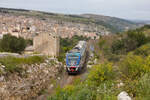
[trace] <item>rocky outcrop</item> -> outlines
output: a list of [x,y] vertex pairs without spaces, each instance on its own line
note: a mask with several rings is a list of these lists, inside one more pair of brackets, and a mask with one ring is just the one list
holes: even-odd
[[[36,98],[42,89],[44,89],[50,85],[51,85],[51,79],[56,79],[57,75],[61,71],[63,67],[62,67],[63,65],[57,61],[57,59],[52,58],[48,58],[44,63],[31,65],[22,65],[22,68],[25,70],[21,73],[16,73],[18,72],[12,73],[6,73],[0,76],[0,100],[30,100]],[[0,67],[3,71],[4,66],[0,65],[2,66]]]
[[128,93],[124,91],[122,92],[118,95],[118,100],[131,100],[131,98],[128,94]]

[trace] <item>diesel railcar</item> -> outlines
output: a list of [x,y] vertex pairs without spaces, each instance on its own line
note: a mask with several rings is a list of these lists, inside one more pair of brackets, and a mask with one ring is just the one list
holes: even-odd
[[86,61],[87,47],[87,42],[85,41],[79,41],[77,45],[71,50],[66,54],[66,69],[68,73],[69,74],[74,73],[78,73],[83,69],[85,61]]

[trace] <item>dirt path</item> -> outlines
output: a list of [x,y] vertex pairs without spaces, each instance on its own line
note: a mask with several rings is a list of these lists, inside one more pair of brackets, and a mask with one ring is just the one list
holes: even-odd
[[[68,75],[66,71],[63,77],[60,81],[60,87],[62,88],[66,86],[67,85],[69,85],[73,84],[76,79],[81,79],[81,81],[84,81],[85,79],[85,77],[88,72],[87,71],[83,71],[82,73],[75,75]],[[85,68],[84,70],[86,70]]]

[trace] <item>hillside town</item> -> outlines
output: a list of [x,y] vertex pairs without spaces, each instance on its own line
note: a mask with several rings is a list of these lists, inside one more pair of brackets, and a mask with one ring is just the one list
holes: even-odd
[[70,38],[75,35],[89,37],[93,39],[97,39],[99,38],[99,34],[104,35],[106,35],[110,33],[104,30],[99,31],[95,25],[95,27],[89,26],[85,24],[77,23],[76,24],[69,22],[65,22],[61,21],[61,22],[56,20],[50,19],[40,19],[35,17],[21,16],[17,16],[16,18],[16,15],[10,14],[1,13],[0,16],[0,38],[1,38],[6,34],[10,34],[18,37],[20,36],[25,38],[26,39],[31,39],[37,35],[41,33],[48,33],[57,35],[63,38]]

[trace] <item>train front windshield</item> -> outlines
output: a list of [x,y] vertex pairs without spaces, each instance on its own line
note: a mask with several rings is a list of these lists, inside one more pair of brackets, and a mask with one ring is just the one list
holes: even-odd
[[79,65],[80,57],[76,55],[70,55],[68,56],[67,57],[67,66],[75,66]]

